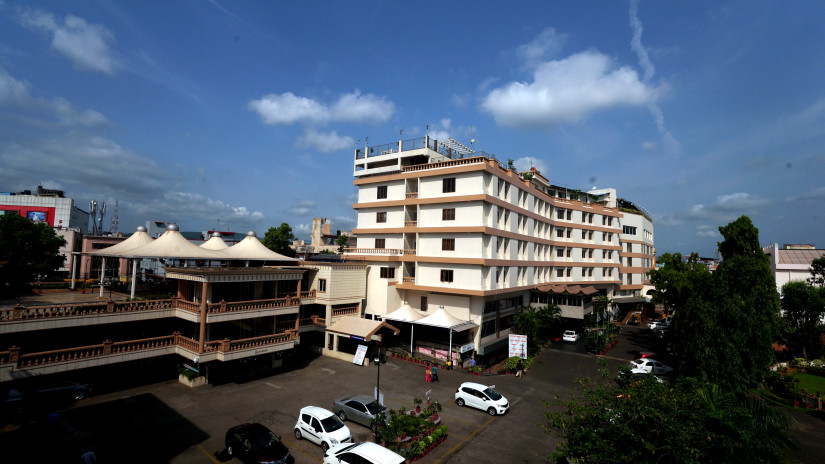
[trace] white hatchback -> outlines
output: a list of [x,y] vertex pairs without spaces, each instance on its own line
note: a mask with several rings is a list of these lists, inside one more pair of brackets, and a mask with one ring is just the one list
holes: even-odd
[[506,398],[494,389],[495,386],[488,386],[471,382],[464,382],[457,390],[455,394],[455,401],[458,406],[462,407],[466,405],[486,411],[493,416],[506,413],[509,408],[509,404]]
[[405,464],[405,458],[392,451],[377,444],[369,442],[365,442],[357,445],[353,444],[338,445],[326,451],[323,463],[326,464]]
[[301,409],[298,420],[294,428],[295,437],[299,440],[305,438],[310,441],[321,446],[325,452],[331,447],[337,445],[352,442],[351,433],[347,426],[334,414],[330,411],[323,408],[312,406],[308,406]]

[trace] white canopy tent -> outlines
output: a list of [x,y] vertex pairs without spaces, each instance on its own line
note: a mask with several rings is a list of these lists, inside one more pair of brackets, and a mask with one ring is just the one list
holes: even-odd
[[[424,318],[425,316],[411,308],[406,303],[402,307],[384,316],[383,319],[404,322],[412,323]],[[413,346],[414,324],[411,325],[410,351],[413,352]]]
[[415,321],[414,323],[424,325],[449,329],[449,344],[448,355],[452,365],[452,335],[453,331],[460,332],[470,329],[477,326],[474,322],[461,320],[451,315],[442,306],[430,315]]
[[201,248],[212,250],[221,250],[225,249],[229,247],[223,239],[219,232],[215,232],[209,240],[200,245]]
[[224,250],[223,250],[230,259],[257,260],[286,261],[297,262],[297,258],[292,258],[282,255],[271,250],[261,243],[254,231],[249,231],[246,237],[240,242]]
[[[147,229],[143,226],[138,226],[135,233],[123,241],[105,249],[92,253],[102,257],[100,284],[100,296],[103,297],[103,280],[105,269],[106,256],[119,256],[120,253],[139,248],[148,244],[155,240],[147,233]],[[137,260],[132,260],[132,280],[131,297],[134,297],[135,289],[135,280]],[[72,288],[74,288],[75,280],[75,270],[73,265],[72,274]]]

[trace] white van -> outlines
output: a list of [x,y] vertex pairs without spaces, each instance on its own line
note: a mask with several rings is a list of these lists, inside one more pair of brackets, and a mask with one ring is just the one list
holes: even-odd
[[298,420],[294,428],[295,438],[299,440],[305,438],[310,441],[321,446],[325,452],[332,446],[352,442],[351,433],[347,426],[334,414],[330,411],[319,407],[312,406],[308,406],[301,409]]

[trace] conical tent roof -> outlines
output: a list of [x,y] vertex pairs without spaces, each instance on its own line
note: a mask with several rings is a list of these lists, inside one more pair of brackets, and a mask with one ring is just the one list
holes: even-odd
[[447,313],[445,309],[439,308],[437,311],[430,315],[416,321],[415,324],[432,326],[444,328],[452,328],[453,330],[458,332],[466,330],[478,325],[470,321],[463,321]]
[[94,255],[109,256],[120,256],[121,253],[141,247],[151,243],[154,239],[147,233],[147,229],[143,226],[138,226],[135,233],[123,241],[105,249],[95,252]]
[[392,312],[384,316],[383,319],[388,320],[400,321],[405,322],[412,322],[417,321],[425,317],[425,316],[406,305],[404,305],[399,309]]
[[282,261],[299,261],[295,258],[292,258],[276,253],[265,246],[259,241],[255,232],[251,230],[242,241],[222,251],[230,258],[239,259],[259,260]]
[[215,232],[209,240],[200,245],[201,248],[212,250],[221,250],[225,249],[229,247],[223,239],[220,233]]
[[179,231],[177,225],[171,224],[162,236],[150,243],[141,247],[123,252],[119,256],[130,257],[153,258],[203,259],[208,260],[219,260],[228,258],[224,250],[211,250],[202,248],[194,244],[185,238]]

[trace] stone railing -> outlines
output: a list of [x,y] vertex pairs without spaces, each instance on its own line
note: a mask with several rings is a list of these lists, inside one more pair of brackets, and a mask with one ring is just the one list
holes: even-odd
[[398,249],[372,248],[346,248],[344,253],[361,254],[365,254],[388,255],[398,255],[402,254],[404,250]]
[[310,290],[308,291],[304,291],[300,292],[300,298],[315,298],[316,296],[316,290]]
[[176,298],[174,303],[177,308],[188,311],[199,313],[200,311],[200,304],[190,301]]
[[264,300],[255,300],[235,302],[228,303],[224,301],[217,303],[210,303],[206,311],[210,314],[245,311],[258,310],[290,306],[298,306],[301,304],[299,298],[290,295],[290,297]]
[[[77,361],[114,354],[143,351],[166,347],[178,346],[196,353],[200,351],[200,342],[183,336],[178,331],[171,335],[141,339],[116,342],[106,341],[100,344],[25,354],[20,354],[20,347],[13,347],[7,351],[0,352],[0,364],[7,364],[12,363],[21,368],[29,368],[64,362]],[[297,333],[294,329],[287,332],[244,339],[232,340],[228,339],[204,342],[204,352],[226,352],[284,343],[296,339]],[[324,319],[314,317],[310,319],[315,325],[323,325]]]
[[96,302],[92,303],[83,303],[56,305],[50,305],[26,307],[19,305],[10,308],[0,309],[0,322],[42,319],[57,317],[80,316],[94,315],[106,313],[109,306],[106,302]]
[[343,316],[351,314],[355,314],[359,312],[359,305],[355,305],[341,308],[333,308],[331,311],[331,316],[336,317]]
[[316,315],[311,316],[313,317],[307,318],[303,318],[299,320],[299,326],[309,326],[313,325],[320,326],[325,326],[325,318],[322,318]]

